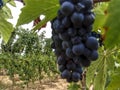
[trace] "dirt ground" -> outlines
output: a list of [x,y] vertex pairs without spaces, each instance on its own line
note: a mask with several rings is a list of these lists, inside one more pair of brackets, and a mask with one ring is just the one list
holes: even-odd
[[[23,88],[20,86],[16,86],[12,87],[12,82],[9,78],[8,76],[0,76],[0,90],[67,90],[68,83],[64,80],[59,77],[54,80],[49,80],[43,81],[41,82],[37,81],[33,84],[34,83],[29,83],[27,88],[27,86],[24,86]],[[16,79],[17,82],[20,83],[20,81]]]

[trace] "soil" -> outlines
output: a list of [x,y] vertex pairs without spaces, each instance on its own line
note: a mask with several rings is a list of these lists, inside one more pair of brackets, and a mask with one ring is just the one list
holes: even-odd
[[[8,76],[0,76],[0,90],[67,90],[68,84],[66,81],[67,80],[64,80],[59,77],[55,78],[57,79],[51,80],[44,80],[40,82],[38,81],[34,82],[34,85],[33,83],[29,83],[28,86],[24,85],[23,84],[21,88],[20,84],[18,87],[18,85],[14,86],[12,86],[13,84],[11,80],[10,80]],[[21,81],[17,78],[15,78],[16,83],[20,83],[23,81]]]

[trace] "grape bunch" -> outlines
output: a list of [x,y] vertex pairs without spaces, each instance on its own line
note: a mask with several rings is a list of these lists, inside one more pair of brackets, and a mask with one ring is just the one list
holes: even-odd
[[98,54],[97,50],[99,46],[98,39],[96,39],[100,36],[97,37],[92,31],[92,27],[95,19],[95,15],[92,11],[93,5],[93,1],[91,0],[59,0],[60,4],[60,8],[58,11],[57,17],[56,17],[51,21],[52,33],[52,38],[53,42],[51,45],[51,46],[54,50],[55,54],[57,57],[57,62],[59,70],[61,73],[61,77],[69,82],[77,82],[82,79],[83,67],[87,67],[90,66],[91,62],[97,60],[98,58]]

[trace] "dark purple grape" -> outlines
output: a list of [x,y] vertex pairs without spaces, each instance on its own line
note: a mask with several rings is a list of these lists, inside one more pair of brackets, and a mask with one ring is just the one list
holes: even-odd
[[58,28],[61,24],[61,23],[58,19],[54,19],[52,22],[52,27],[54,30],[58,29]]
[[84,20],[83,22],[84,26],[88,26],[92,24],[93,24],[94,20],[95,20],[95,16],[92,14],[87,14],[89,15],[85,15]]
[[62,20],[65,16],[66,15],[62,15],[64,14],[59,10],[58,9],[58,14],[57,18],[60,20]]
[[80,43],[82,44],[74,45],[72,49],[72,50],[75,55],[82,55],[84,52],[85,47],[84,44]]
[[83,72],[83,71],[82,67],[77,67],[75,71],[79,73],[80,74],[84,73]]
[[83,0],[71,0],[72,2],[72,3],[76,4],[82,1]]
[[67,48],[66,51],[66,56],[70,58],[73,58],[74,56],[74,55],[71,48]]
[[77,3],[79,4],[75,5],[75,8],[77,12],[82,12],[83,11],[85,7],[82,3]]
[[67,31],[68,35],[72,37],[74,37],[77,33],[76,29],[72,28],[69,28]]
[[74,82],[78,82],[80,79],[80,74],[77,72],[73,72],[72,75],[72,79]]
[[66,61],[64,56],[59,56],[57,60],[57,63],[60,65],[65,65]]
[[90,60],[94,61],[98,59],[98,53],[95,49],[94,52],[93,50],[90,56]]
[[59,0],[60,5],[61,5],[66,1],[71,2],[71,0]]
[[92,51],[87,48],[85,48],[84,51],[83,55],[88,58],[89,56],[90,58],[90,56],[92,52]]
[[63,53],[61,52],[65,52],[60,48],[56,48],[54,52],[56,56],[59,56]]
[[74,12],[72,16],[71,15],[71,20],[74,25],[74,27],[79,28],[80,28],[84,19],[84,15],[81,13]]
[[93,27],[92,23],[91,25],[90,25],[85,28],[87,33],[90,33],[92,31]]
[[78,31],[78,35],[82,36],[86,34],[87,32],[85,28],[80,28]]
[[86,5],[85,6],[86,11],[87,10],[92,9],[93,5],[93,0],[83,0],[82,4]]
[[60,33],[59,36],[60,39],[64,41],[66,41],[70,40],[70,37],[67,32],[63,32],[65,33]]
[[65,69],[61,74],[61,76],[63,79],[68,78],[72,77],[71,76],[71,72],[69,70]]
[[66,69],[65,65],[59,65],[58,67],[60,72],[62,72]]
[[62,25],[66,28],[71,26],[71,22],[69,18],[68,17],[64,17],[62,21]]
[[81,59],[81,65],[84,67],[89,67],[91,63],[92,62],[85,57],[81,57],[84,59]]
[[78,36],[71,38],[71,39],[72,44],[76,45],[74,44],[80,44],[82,42],[82,38]]
[[80,64],[82,58],[78,56],[77,56],[73,58],[73,62],[78,65]]
[[72,46],[72,44],[68,41],[63,41],[62,43],[62,47],[65,51],[67,48],[71,48]]
[[76,66],[74,62],[70,61],[66,64],[67,69],[70,70],[75,70],[76,68]]
[[98,48],[98,42],[96,38],[94,37],[89,37],[86,41],[85,46],[86,44],[86,47],[92,50],[97,50]]
[[61,23],[57,28],[56,26],[55,32],[58,33],[63,33],[64,31],[64,27]]
[[51,48],[55,49],[55,44],[54,41],[51,45]]
[[74,10],[74,6],[71,2],[65,1],[61,6],[61,12],[66,16],[70,15]]

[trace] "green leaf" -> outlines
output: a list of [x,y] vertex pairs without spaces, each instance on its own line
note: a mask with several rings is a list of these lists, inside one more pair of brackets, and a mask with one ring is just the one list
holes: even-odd
[[106,80],[107,76],[106,78],[107,72],[107,59],[106,61],[105,57],[103,57],[101,67],[98,72],[98,74],[97,74],[95,79],[94,82],[94,89],[97,90],[104,90],[105,88]]
[[[41,15],[45,15],[45,19],[42,21],[41,22],[39,25],[42,26],[43,25],[48,21],[55,17],[57,13],[57,11],[59,7],[58,0],[48,0],[50,1],[46,0],[24,0],[25,2],[25,6],[26,7],[22,8],[22,13],[21,13],[17,23],[17,26],[29,23],[30,22],[35,19]],[[35,29],[39,28],[38,27],[38,26],[34,28]]]
[[119,90],[120,88],[120,66],[119,69],[118,67],[112,77],[111,81],[108,87],[107,86],[107,90]]
[[10,8],[9,8],[6,6],[4,6],[0,11],[0,15],[6,19],[10,19],[13,18]]
[[107,77],[108,71],[112,71],[111,72],[115,69],[113,69],[115,65],[114,66],[115,59],[114,61],[113,56],[116,52],[118,48],[108,50],[104,50],[104,47],[102,51],[100,48],[99,53],[99,59],[96,61],[92,62],[91,66],[89,67],[88,68],[86,78],[86,83],[88,88],[90,88],[91,85],[93,85],[95,90],[105,90],[105,86],[109,84],[108,77],[109,79],[108,75]]
[[13,25],[10,23],[6,21],[8,20],[5,20],[0,14],[0,32],[2,36],[4,41],[6,42],[4,43],[7,43],[11,35],[11,33],[13,30]]
[[105,44],[107,48],[111,48],[115,46],[115,45],[119,45],[120,39],[119,31],[120,27],[120,16],[119,18],[120,14],[120,10],[118,8],[120,5],[120,0],[111,0],[111,1],[108,7],[108,16],[105,26],[106,27],[108,28],[107,34],[106,35]]
[[106,9],[107,11],[108,3],[100,3],[102,4],[97,4],[97,7],[94,8],[94,12],[96,16],[95,19],[94,25],[93,28],[95,31],[99,29],[103,29],[103,26],[106,20],[107,16],[105,13]]
[[8,3],[11,5],[15,7],[16,7],[16,5],[14,1],[15,0],[12,0]]

